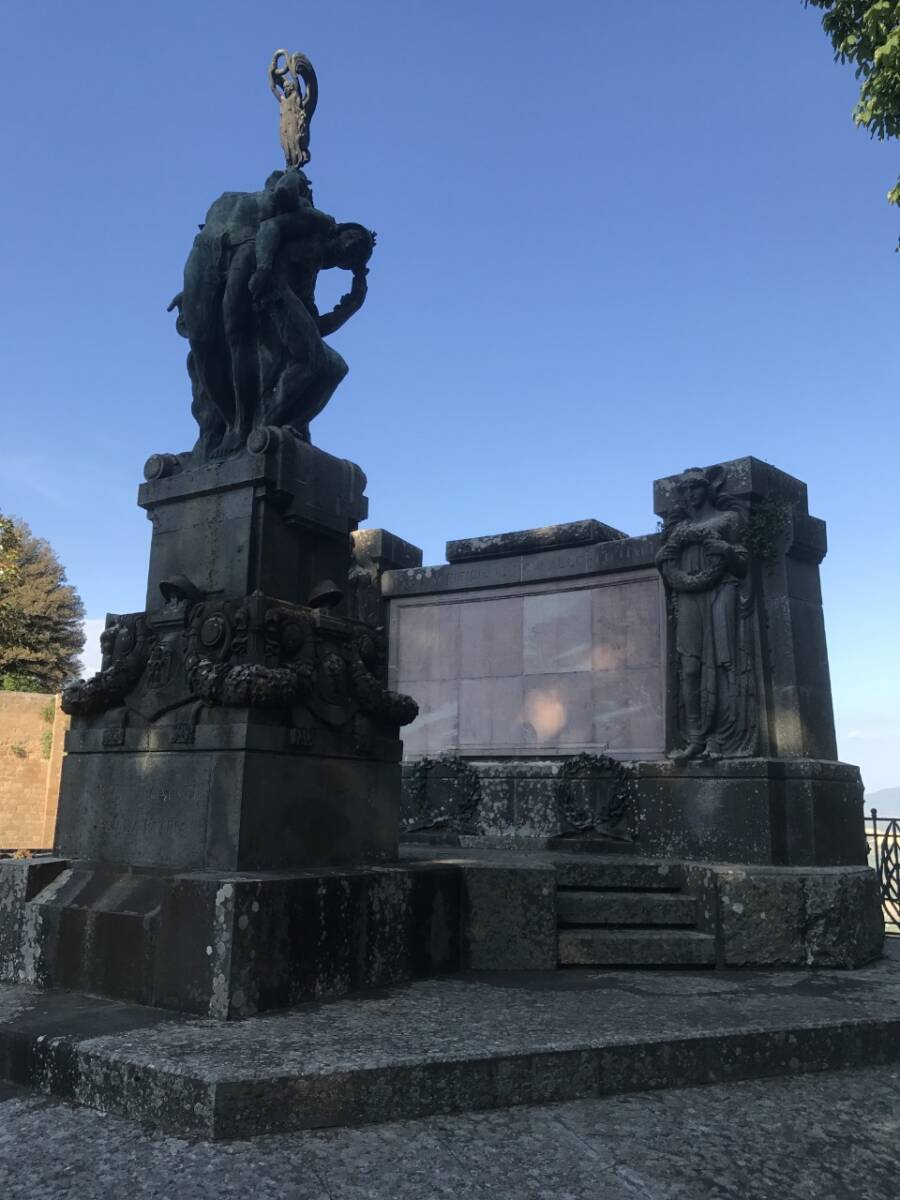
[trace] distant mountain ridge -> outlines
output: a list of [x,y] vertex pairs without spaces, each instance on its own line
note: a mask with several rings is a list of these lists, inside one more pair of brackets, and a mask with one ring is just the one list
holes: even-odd
[[896,786],[865,793],[865,804],[867,810],[873,807],[877,809],[881,815],[888,816],[900,815],[900,786]]

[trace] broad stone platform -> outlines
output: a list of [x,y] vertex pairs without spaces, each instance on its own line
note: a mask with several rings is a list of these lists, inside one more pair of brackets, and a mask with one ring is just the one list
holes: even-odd
[[[563,964],[860,967],[880,955],[884,932],[876,874],[866,867],[796,868],[697,863],[592,853],[405,846],[402,860],[390,866],[287,872],[213,874],[104,871],[96,866],[47,857],[0,864],[0,981],[64,988],[231,1021],[302,1003],[408,983],[412,979],[461,970],[554,971]],[[606,910],[617,893],[631,913],[632,933],[624,937],[609,916],[574,923],[598,928],[567,931],[573,892],[585,895],[592,912]],[[659,921],[659,895],[677,896],[691,907],[691,920]]]
[[431,980],[359,1000],[345,1000],[235,1025],[197,1019],[65,993],[48,993],[22,986],[0,988],[0,1077],[88,1107],[124,1116],[157,1128],[204,1138],[237,1138],[297,1129],[374,1123],[446,1113],[896,1062],[900,1057],[900,955],[892,945],[884,962],[857,972],[645,973],[577,970],[557,973],[483,974]]

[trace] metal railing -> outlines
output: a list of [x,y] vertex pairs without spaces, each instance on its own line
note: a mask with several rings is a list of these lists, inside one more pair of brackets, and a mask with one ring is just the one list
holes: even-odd
[[900,937],[900,817],[880,817],[874,807],[870,814],[871,825],[868,844],[869,860],[877,872],[880,887],[886,934]]

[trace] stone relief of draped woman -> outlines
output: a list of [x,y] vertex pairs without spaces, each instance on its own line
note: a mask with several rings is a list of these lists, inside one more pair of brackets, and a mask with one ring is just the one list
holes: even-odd
[[724,474],[720,467],[705,471],[691,467],[677,481],[678,503],[668,512],[663,532],[663,543],[656,560],[667,586],[674,623],[677,706],[674,731],[676,745],[668,756],[675,760],[753,756],[757,750],[758,707],[751,617],[753,604],[748,575],[747,520],[743,506],[723,492]]

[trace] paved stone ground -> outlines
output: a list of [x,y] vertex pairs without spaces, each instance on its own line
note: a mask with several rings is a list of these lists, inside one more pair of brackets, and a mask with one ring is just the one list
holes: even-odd
[[366,1128],[271,1136],[244,1142],[195,1143],[139,1129],[128,1122],[0,1085],[0,1194],[9,1200],[142,1200],[149,1197],[231,1200],[416,1200],[489,1197],[499,1200],[773,1200],[896,1200],[900,1186],[900,1068],[880,1068],[649,1093],[487,1113],[425,1119]]

